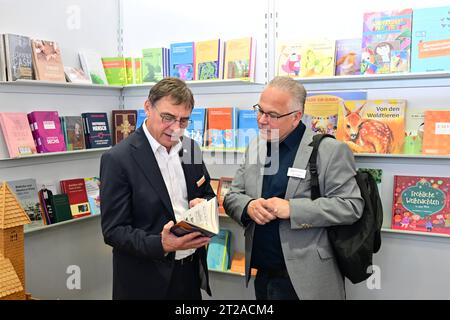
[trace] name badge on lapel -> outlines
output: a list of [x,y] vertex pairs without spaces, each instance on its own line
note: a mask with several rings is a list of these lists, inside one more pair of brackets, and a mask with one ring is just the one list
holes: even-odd
[[202,176],[196,183],[198,188],[199,187],[202,186],[206,180],[205,177],[206,176]]
[[288,168],[288,171],[287,176],[292,177],[303,179],[306,177],[306,170],[302,169],[294,168]]

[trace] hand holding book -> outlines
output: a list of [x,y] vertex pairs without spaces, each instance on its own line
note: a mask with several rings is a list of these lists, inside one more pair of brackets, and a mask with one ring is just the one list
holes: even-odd
[[210,239],[209,237],[201,236],[201,232],[194,232],[187,234],[183,236],[178,236],[172,233],[171,229],[174,225],[174,221],[169,221],[164,227],[161,234],[161,240],[164,252],[172,252],[180,250],[194,249],[199,248],[204,246],[208,243]]
[[170,230],[173,233],[178,236],[182,236],[194,232],[200,232],[204,236],[211,237],[219,233],[219,222],[217,198],[215,197],[207,201],[197,201],[192,208],[185,212],[182,220],[176,223]]

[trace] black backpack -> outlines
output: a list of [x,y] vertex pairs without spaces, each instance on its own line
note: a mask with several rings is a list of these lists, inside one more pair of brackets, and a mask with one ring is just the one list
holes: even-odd
[[[381,246],[381,229],[383,218],[383,209],[376,182],[372,175],[366,172],[358,172],[355,177],[365,203],[362,215],[357,221],[350,225],[338,225],[327,228],[328,237],[334,252],[338,265],[343,276],[349,279],[354,284],[364,281],[371,275],[368,271],[368,267],[372,265],[372,257],[374,253],[378,252]],[[334,136],[323,134],[313,136],[313,141],[310,145],[313,149],[309,162],[311,177],[311,199],[314,200],[320,197],[320,193],[318,175],[316,162],[319,144],[325,137],[335,138]]]

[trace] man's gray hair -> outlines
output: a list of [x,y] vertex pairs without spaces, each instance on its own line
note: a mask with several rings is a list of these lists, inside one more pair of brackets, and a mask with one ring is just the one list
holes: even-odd
[[297,81],[289,77],[285,76],[278,76],[269,82],[268,86],[271,87],[277,88],[286,92],[290,94],[292,98],[289,106],[291,110],[299,110],[303,113],[306,96],[306,91],[303,85]]

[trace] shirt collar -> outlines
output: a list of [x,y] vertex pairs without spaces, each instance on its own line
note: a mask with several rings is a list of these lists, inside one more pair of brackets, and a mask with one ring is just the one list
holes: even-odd
[[143,124],[143,129],[146,136],[149,142],[153,152],[155,154],[160,150],[171,155],[179,152],[182,146],[182,145],[181,141],[177,141],[179,142],[171,148],[169,153],[168,153],[166,148],[157,141],[151,134],[148,129],[146,125],[146,120],[147,122],[148,118],[146,118]]
[[303,123],[303,122],[300,121],[299,125],[284,139],[281,143],[285,145],[291,150],[295,148],[299,145],[305,131],[306,127]]

